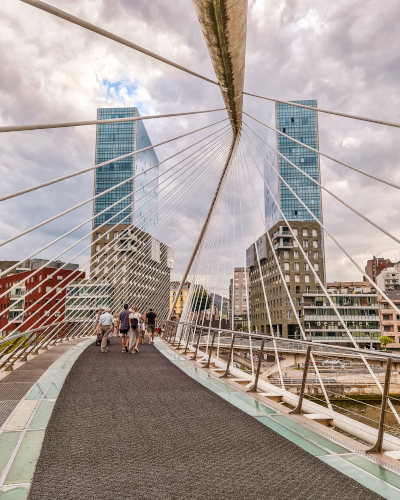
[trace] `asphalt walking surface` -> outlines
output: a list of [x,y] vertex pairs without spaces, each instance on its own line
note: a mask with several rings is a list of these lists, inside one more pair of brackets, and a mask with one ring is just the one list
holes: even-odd
[[198,383],[173,364],[152,345],[141,345],[139,354],[122,353],[119,339],[112,338],[108,354],[102,354],[94,344],[86,349],[74,364],[62,388],[49,423],[29,494],[29,500],[53,499],[57,500],[184,499],[206,499],[287,500],[382,499],[378,495],[319,460]]

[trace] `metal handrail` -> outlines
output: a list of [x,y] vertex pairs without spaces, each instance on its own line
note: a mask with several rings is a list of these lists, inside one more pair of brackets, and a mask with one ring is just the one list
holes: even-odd
[[[304,346],[310,345],[314,347],[321,347],[330,350],[334,349],[337,350],[346,351],[349,353],[356,353],[368,357],[377,357],[385,359],[392,359],[395,361],[400,363],[400,355],[381,351],[375,351],[371,353],[364,349],[336,346],[333,347],[326,344],[300,339],[291,341],[290,339],[257,333],[252,334],[247,332],[239,332],[234,330],[222,329],[206,326],[193,325],[193,323],[185,322],[178,322],[170,320],[168,321],[171,323],[190,326],[201,329],[215,331],[226,332],[237,335],[245,336],[252,339],[254,338],[260,340],[265,339],[273,341],[273,340],[281,342],[281,341],[293,343],[300,343]],[[306,350],[306,347],[302,348]]]

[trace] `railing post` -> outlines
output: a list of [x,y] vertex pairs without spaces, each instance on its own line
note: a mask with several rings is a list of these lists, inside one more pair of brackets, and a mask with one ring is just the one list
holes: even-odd
[[214,343],[214,339],[215,339],[216,332],[214,332],[213,335],[211,344],[210,349],[208,360],[206,364],[203,368],[209,368],[210,364],[211,357],[212,355],[212,351]]
[[173,345],[174,347],[176,338],[177,325],[173,325],[171,329],[172,329],[172,333],[173,339],[172,343],[170,342],[172,347]]
[[307,377],[308,369],[310,358],[311,351],[311,347],[310,344],[307,348],[305,364],[300,392],[299,401],[297,407],[293,410],[288,413],[292,414],[301,414],[302,412],[302,406]]
[[181,341],[183,336],[184,330],[184,325],[181,325],[181,334],[179,340],[178,347],[175,349],[177,350],[181,349],[180,348]]
[[186,344],[185,349],[183,353],[184,354],[186,355],[187,354],[188,346],[190,339],[191,332],[192,328],[190,325],[188,328],[188,335]]
[[229,373],[229,366],[233,351],[234,342],[236,334],[233,334],[231,345],[229,353],[227,362],[227,366],[226,370],[224,374],[219,377],[221,378],[228,378]]
[[392,359],[388,358],[386,365],[386,370],[383,391],[381,407],[380,418],[378,430],[378,435],[376,443],[372,447],[366,451],[367,454],[374,453],[382,453],[382,447],[384,431],[384,426],[386,414],[389,393],[391,374],[392,363]]
[[198,359],[197,358],[197,353],[201,337],[202,331],[201,333],[201,329],[200,328],[198,339],[196,346],[196,348],[194,356],[189,359],[194,360]]
[[261,360],[263,352],[265,342],[265,338],[263,338],[262,341],[261,346],[258,363],[255,380],[255,381],[254,385],[246,392],[252,392],[256,393],[257,391],[258,379],[259,379],[261,364]]

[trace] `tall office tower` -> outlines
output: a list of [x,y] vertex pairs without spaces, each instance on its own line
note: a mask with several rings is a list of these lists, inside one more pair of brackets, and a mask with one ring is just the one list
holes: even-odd
[[[294,164],[314,179],[320,182],[320,168],[318,155],[308,149],[273,131],[269,131],[267,141],[279,151],[287,160],[273,151],[266,146],[266,155],[272,165],[318,219],[322,222],[322,209],[320,188],[291,165],[288,160]],[[271,120],[271,125],[285,134],[315,149],[319,148],[317,112],[310,110],[276,102],[275,112]],[[280,207],[288,221],[311,222],[315,221],[311,215],[278,177],[267,161],[264,160],[264,174],[274,196],[279,202]],[[266,201],[265,205],[267,230],[277,223],[279,219],[283,220],[272,200],[271,196],[265,187],[265,195]],[[312,107],[317,107],[317,100],[292,101],[292,102]],[[271,202],[267,203],[270,198]]]
[[[95,280],[108,281],[114,288],[115,308],[125,301],[146,307],[154,307],[158,309],[157,314],[168,312],[170,271],[173,267],[174,259],[173,251],[167,247],[157,239],[158,227],[158,165],[148,172],[143,171],[157,164],[158,159],[142,121],[125,122],[99,124],[97,128],[96,151],[96,164],[109,160],[149,147],[146,151],[110,163],[96,169],[94,190],[96,195],[126,180],[125,184],[96,199],[94,203],[94,215],[100,214],[94,219],[93,226],[91,277]],[[140,116],[137,107],[128,108],[104,108],[98,110],[98,120],[134,117]],[[157,290],[164,291],[154,304],[154,297]]]
[[[98,227],[104,223],[108,225],[129,225],[135,222],[135,226],[151,234],[156,234],[158,223],[158,213],[157,209],[158,195],[158,182],[159,166],[153,169],[96,199],[94,205],[94,216],[106,210],[106,211],[94,219],[94,227]],[[142,121],[132,121],[134,122],[109,123],[97,126],[96,155],[96,164],[151,146],[152,144]],[[95,191],[96,195],[125,180],[130,179],[159,162],[154,149],[149,149],[141,153],[107,164],[95,170]],[[127,108],[104,108],[98,109],[97,120],[134,117],[140,116],[137,107]],[[111,208],[105,210],[118,201],[122,201]],[[120,215],[115,215],[123,209]]]
[[[265,233],[246,251],[246,265],[250,272],[251,290],[251,319],[252,327],[270,332],[268,313],[269,308],[273,332],[283,337],[296,338],[300,337],[300,330],[282,281],[285,281],[292,299],[297,315],[304,328],[306,318],[303,306],[306,297],[311,293],[319,293],[320,286],[313,272],[314,270],[323,284],[325,280],[324,260],[324,244],[322,231],[318,223],[277,175],[277,171],[321,223],[322,221],[322,209],[320,188],[289,163],[291,162],[320,183],[320,168],[318,154],[269,129],[267,133],[266,141],[279,151],[285,159],[266,145],[264,165],[264,176],[269,189],[265,185],[265,226],[273,245]],[[297,140],[318,150],[318,128],[317,115],[315,111],[280,103],[276,103],[271,122],[272,127]],[[308,263],[283,218],[280,209],[289,222],[309,262]],[[312,107],[318,107],[315,100],[295,101],[293,102]],[[268,309],[265,302],[264,288],[267,296]],[[275,254],[279,260],[277,266]],[[262,288],[261,280],[265,281]]]

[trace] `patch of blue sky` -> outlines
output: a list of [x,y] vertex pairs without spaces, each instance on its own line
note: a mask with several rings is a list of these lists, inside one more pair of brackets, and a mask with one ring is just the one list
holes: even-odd
[[143,114],[145,107],[144,103],[138,99],[137,94],[138,87],[131,81],[127,81],[121,80],[113,82],[106,79],[103,79],[101,83],[104,97],[108,104],[111,104],[119,106],[136,106],[141,114]]

